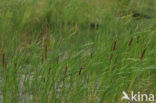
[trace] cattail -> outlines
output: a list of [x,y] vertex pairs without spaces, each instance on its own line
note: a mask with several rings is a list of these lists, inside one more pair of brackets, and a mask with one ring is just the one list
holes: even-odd
[[110,62],[113,58],[114,54],[112,52],[112,55],[110,57]]
[[3,33],[1,36],[1,45],[0,45],[2,49],[3,47]]
[[137,43],[139,43],[140,36],[137,36]]
[[65,76],[66,74],[68,69],[68,65],[66,65],[64,73]]
[[45,45],[45,58],[47,61],[47,45]]
[[81,74],[83,67],[80,67],[79,71],[79,75],[81,75]]
[[91,60],[92,59],[93,53],[91,51],[90,56]]
[[140,60],[142,60],[146,51],[146,49],[144,49],[140,57]]
[[4,55],[3,53],[2,60],[3,68],[5,65],[5,53]]
[[60,56],[58,56],[56,60],[56,64],[58,64]]
[[68,60],[70,60],[71,54],[71,50],[69,51]]
[[117,50],[116,49],[116,39],[113,46],[113,51]]
[[43,54],[42,52],[41,59],[41,64],[43,64],[44,56],[43,58]]
[[130,42],[129,40],[128,46],[131,46],[133,39],[133,37],[131,37]]

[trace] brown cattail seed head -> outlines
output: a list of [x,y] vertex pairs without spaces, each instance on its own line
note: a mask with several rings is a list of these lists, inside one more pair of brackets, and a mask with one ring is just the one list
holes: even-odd
[[93,53],[91,51],[90,56],[91,60],[92,59]]
[[81,74],[83,67],[80,67],[79,71],[79,75],[81,75]]
[[68,60],[70,60],[71,54],[71,50],[69,51]]
[[47,45],[45,45],[45,58],[47,61]]
[[128,46],[131,46],[133,39],[133,37],[131,37],[130,42],[129,40]]
[[145,54],[146,50],[147,49],[144,49],[140,57],[140,60],[142,60]]
[[116,49],[116,39],[113,46],[113,51],[117,50]]
[[41,59],[41,64],[43,64],[44,56],[43,58],[43,54],[42,52]]

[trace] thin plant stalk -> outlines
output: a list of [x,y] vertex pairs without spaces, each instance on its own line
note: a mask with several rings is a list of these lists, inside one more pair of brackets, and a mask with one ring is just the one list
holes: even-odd
[[110,61],[112,61],[114,54],[112,53],[110,57]]

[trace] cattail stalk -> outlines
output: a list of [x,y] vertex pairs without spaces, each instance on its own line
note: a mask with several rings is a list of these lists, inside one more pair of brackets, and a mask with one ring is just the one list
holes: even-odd
[[113,46],[113,51],[117,50],[116,49],[116,39]]
[[128,46],[131,46],[133,39],[133,37],[131,37],[130,42],[129,40]]
[[81,74],[83,67],[80,67],[79,71],[79,75],[81,75]]
[[114,54],[112,52],[112,55],[110,57],[110,62],[113,58]]
[[140,60],[142,60],[145,54],[146,50],[147,49],[144,49],[140,57]]

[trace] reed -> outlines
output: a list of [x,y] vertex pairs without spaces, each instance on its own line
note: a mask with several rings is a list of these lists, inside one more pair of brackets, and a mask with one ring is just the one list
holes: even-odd
[[128,45],[128,46],[132,46],[131,45],[133,41],[133,37],[131,37],[129,42]]
[[140,60],[142,60],[145,54],[146,50],[147,49],[144,49],[140,57]]
[[81,74],[83,67],[80,67],[79,71],[79,75],[81,75]]
[[45,60],[47,60],[47,45],[45,45]]
[[[116,49],[116,46],[117,42],[115,39],[113,47],[113,51],[117,50]],[[113,58],[114,54],[112,53],[110,57],[110,62]]]
[[0,49],[4,48],[3,47],[3,34],[1,34],[1,46],[0,44],[1,48]]
[[43,52],[41,55],[41,64],[43,64],[44,59]]
[[68,56],[68,60],[70,60],[71,56],[71,54],[72,50],[70,49]]
[[93,52],[90,53],[90,57],[92,60],[93,54]]
[[2,64],[4,68],[5,66],[5,53],[3,53],[2,60]]
[[116,49],[116,46],[117,42],[115,39],[113,47],[113,51],[117,50]]

